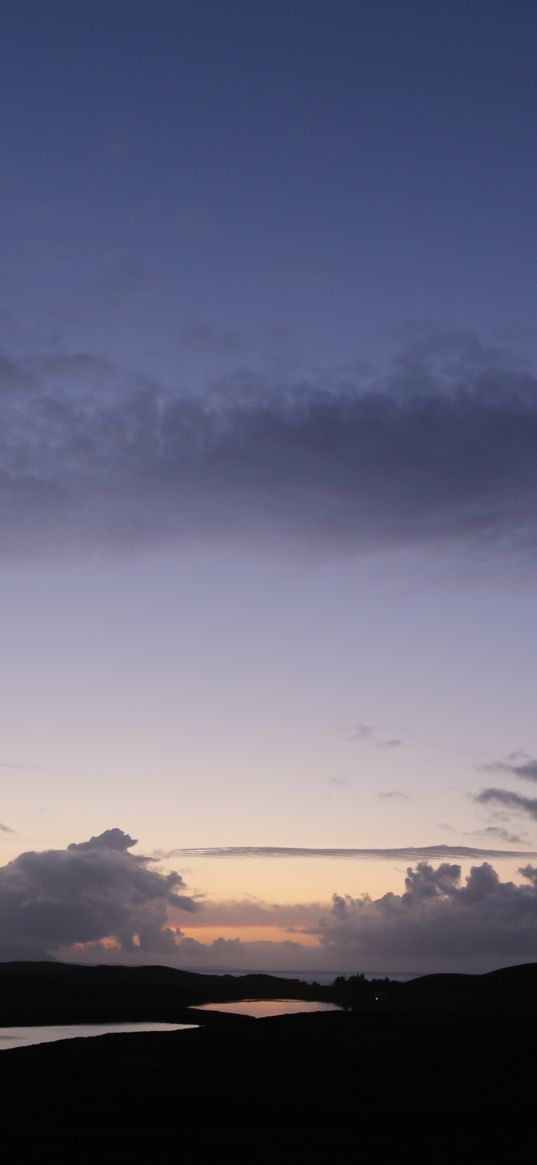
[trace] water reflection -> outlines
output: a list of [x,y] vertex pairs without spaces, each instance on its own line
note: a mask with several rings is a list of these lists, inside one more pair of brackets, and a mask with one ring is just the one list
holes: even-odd
[[133,1033],[174,1031],[197,1027],[198,1025],[159,1023],[144,1022],[138,1023],[29,1026],[12,1027],[0,1029],[0,1050],[37,1045],[37,1044],[82,1037],[87,1038],[110,1034],[126,1034]]
[[257,999],[223,1003],[210,1003],[197,1006],[196,1010],[214,1011],[231,1014],[243,1015],[255,1018],[265,1018],[273,1016],[311,1012],[337,1011],[342,1010],[335,1004],[327,1002],[307,1001],[287,999],[279,999],[261,1000]]

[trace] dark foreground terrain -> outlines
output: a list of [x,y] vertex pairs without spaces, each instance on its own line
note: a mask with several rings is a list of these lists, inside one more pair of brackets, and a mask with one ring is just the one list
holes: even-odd
[[[353,1162],[381,1164],[412,1161],[453,1162],[457,1165],[534,1160],[537,1137],[534,1060],[537,1031],[537,965],[480,976],[433,976],[406,984],[365,985],[358,980],[337,987],[347,995],[347,1011],[256,1020],[214,1016],[207,1027],[188,1032],[100,1037],[1,1052],[2,1158],[6,1165],[49,1158],[53,1162],[211,1163],[216,1162]],[[107,1008],[104,978],[96,968],[83,972],[86,995],[93,971],[94,997],[77,1001],[76,968],[52,969],[46,965],[0,966],[3,1023],[82,1021]],[[133,985],[125,1014],[108,1018],[191,1020],[202,1017],[187,1010],[190,995],[205,994],[195,975],[189,987],[183,977],[181,999],[149,1000],[157,976],[171,984],[166,969],[140,969],[138,1003]],[[227,998],[248,995],[243,979],[229,979]],[[54,984],[63,974],[64,995],[56,1012]],[[118,967],[117,983],[126,984],[130,972]],[[33,1019],[19,1018],[26,993],[28,1010]],[[35,1018],[39,999],[47,1014]],[[263,995],[271,994],[263,976]]]

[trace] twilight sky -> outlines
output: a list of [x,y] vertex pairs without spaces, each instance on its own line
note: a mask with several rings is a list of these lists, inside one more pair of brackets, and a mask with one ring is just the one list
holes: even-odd
[[145,0],[4,0],[0,17],[0,638],[3,664],[0,676],[0,957],[163,962],[199,969],[377,970],[482,969],[537,958],[537,729],[534,718],[537,641],[537,153],[535,149],[537,9],[525,0]]

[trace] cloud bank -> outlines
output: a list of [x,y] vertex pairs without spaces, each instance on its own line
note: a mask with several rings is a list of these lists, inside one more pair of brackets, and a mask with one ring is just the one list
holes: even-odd
[[424,960],[433,966],[493,956],[502,961],[537,958],[537,869],[529,864],[519,871],[527,883],[502,882],[490,864],[473,867],[465,882],[461,885],[461,867],[455,864],[443,863],[436,869],[426,862],[419,862],[414,869],[408,868],[404,892],[400,895],[389,893],[376,900],[334,895],[331,911],[321,922],[316,931],[325,950],[347,962],[352,951],[357,964],[371,965],[371,958],[380,966],[397,960],[402,965],[417,965]]
[[[376,899],[334,893],[330,908],[317,903],[270,904],[251,899],[237,902],[208,902],[203,906],[184,893],[184,882],[178,873],[160,873],[149,858],[131,853],[135,840],[119,829],[111,829],[86,841],[70,844],[66,849],[24,853],[0,869],[0,956],[1,960],[59,957],[68,961],[158,962],[201,970],[357,970],[438,969],[443,966],[474,967],[537,957],[537,867],[527,863],[520,871],[524,883],[502,882],[488,861],[473,867],[463,884],[460,864],[444,861],[436,868],[423,859],[408,867],[402,894],[388,893]],[[281,941],[247,941],[248,927],[276,926],[290,937]],[[212,929],[238,927],[244,937],[217,937],[208,944],[195,938],[197,923]],[[185,935],[181,927],[186,916],[192,918],[192,934]]]
[[501,351],[484,349],[474,336],[463,334],[432,337],[402,355],[384,376],[371,376],[367,383],[341,377],[318,383],[274,384],[258,373],[238,372],[204,395],[166,388],[90,355],[60,355],[21,360],[0,359],[0,541],[5,555],[67,551],[203,539],[291,545],[328,554],[446,542],[534,555],[537,543],[537,377]]
[[[198,970],[246,971],[251,970],[294,971],[298,973],[367,971],[373,973],[422,972],[448,970],[484,970],[510,963],[537,959],[537,868],[529,864],[519,870],[523,883],[502,882],[489,862],[473,867],[463,882],[459,864],[445,862],[434,868],[429,862],[419,862],[408,868],[402,893],[388,893],[378,898],[335,893],[330,906],[324,909],[317,903],[282,906],[250,900],[232,903],[209,903],[199,918],[201,925],[207,920],[215,926],[236,923],[240,928],[276,923],[290,935],[285,941],[248,941],[246,928],[241,939],[218,937],[209,943],[197,941],[195,927],[189,937],[178,935],[174,953],[165,954],[165,961],[177,966]],[[74,957],[118,961],[118,951],[105,951],[96,945]],[[162,961],[162,956],[151,952],[144,953],[144,961]],[[318,946],[304,945],[305,936],[316,938]],[[127,953],[120,961],[137,957]],[[63,951],[63,957],[73,957],[69,951]]]
[[164,875],[151,868],[150,859],[129,852],[137,842],[119,829],[112,829],[85,842],[72,844],[65,849],[23,853],[0,869],[0,960],[47,958],[59,948],[112,938],[121,952],[137,951],[140,957],[147,951],[169,953],[175,949],[174,934],[167,926],[168,910],[174,908],[191,912],[197,909],[196,901],[183,894],[184,883],[180,875],[174,872]]

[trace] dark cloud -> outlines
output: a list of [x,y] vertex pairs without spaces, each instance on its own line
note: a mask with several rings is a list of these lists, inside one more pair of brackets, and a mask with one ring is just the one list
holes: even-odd
[[511,753],[505,760],[493,762],[481,767],[489,772],[501,772],[510,774],[530,781],[537,782],[537,759],[533,758],[527,754],[522,752]]
[[11,827],[4,823],[0,822],[0,832],[12,834],[14,831]]
[[52,356],[17,362],[5,358],[0,365],[0,540],[6,554],[34,553],[108,545],[141,546],[152,539],[173,541],[216,537],[262,544],[268,541],[336,554],[374,548],[446,543],[535,553],[537,526],[537,377],[499,350],[485,350],[473,335],[430,336],[404,353],[384,377],[277,385],[257,373],[236,372],[204,396],[166,389],[141,376],[129,374],[92,355]]
[[393,789],[379,792],[378,797],[385,799],[410,799],[409,795],[397,788]]
[[[537,867],[528,864],[519,870],[525,883],[502,882],[489,862],[473,867],[463,882],[460,865],[446,861],[435,868],[429,862],[420,862],[407,870],[402,894],[388,893],[379,898],[334,894],[329,908],[315,903],[282,906],[255,901],[207,903],[200,921],[213,927],[233,925],[243,928],[262,925],[282,927],[299,941],[248,940],[218,937],[209,943],[178,934],[174,949],[165,955],[165,961],[199,970],[294,970],[298,972],[365,970],[378,973],[406,970],[416,973],[430,970],[449,969],[482,970],[519,960],[535,959],[537,951]],[[118,961],[118,951],[98,949],[64,953],[71,958]],[[305,935],[316,936],[320,946],[303,945]],[[121,952],[121,961],[136,961],[136,952]],[[143,961],[162,961],[162,956],[150,951]]]
[[537,782],[537,759],[528,759],[530,760],[512,766],[511,770],[515,775],[534,782]]
[[507,790],[491,787],[483,790],[475,796],[475,800],[481,804],[502,806],[506,809],[525,813],[534,820],[537,820],[537,798],[528,798]]
[[183,893],[184,884],[180,875],[174,872],[164,875],[151,868],[151,859],[128,852],[135,842],[119,829],[112,829],[86,842],[74,843],[63,850],[24,853],[0,869],[0,959],[41,959],[73,944],[97,943],[104,938],[114,938],[121,951],[173,952],[175,947],[174,933],[167,927],[168,911],[172,908],[193,912],[198,908],[196,902]]
[[357,966],[385,965],[392,960],[399,960],[401,964],[429,960],[437,967],[440,960],[454,961],[494,955],[501,959],[535,958],[537,950],[537,869],[529,865],[519,871],[529,884],[503,883],[489,863],[474,867],[461,885],[461,867],[455,864],[443,863],[436,869],[424,861],[407,870],[404,892],[400,895],[389,893],[378,899],[334,895],[331,911],[314,931],[320,938],[324,948],[347,964],[350,954],[354,955]]
[[[125,853],[139,843],[134,839],[119,828],[112,828],[97,836],[92,836],[88,841],[77,843],[72,843],[67,846],[67,851],[77,851],[112,850],[121,853]],[[131,855],[135,860],[143,862],[147,860],[142,857]]]
[[437,859],[456,857],[469,860],[483,858],[517,858],[528,857],[537,858],[537,851],[512,851],[461,846],[438,845],[423,847],[375,848],[337,848],[246,846],[180,848],[164,853],[157,853],[156,858],[183,858],[208,857],[240,859],[245,858],[268,858],[272,859],[305,858],[365,859],[374,858],[401,861],[412,861],[420,858]]

